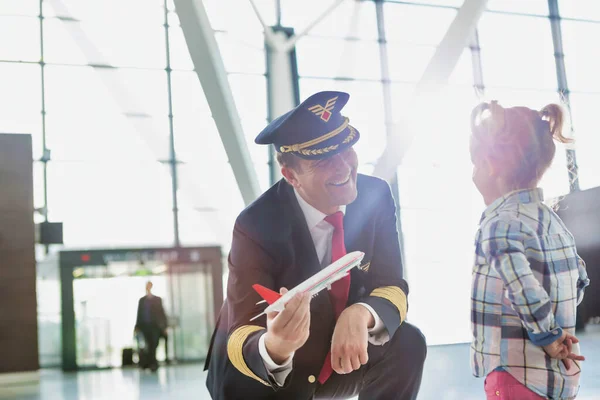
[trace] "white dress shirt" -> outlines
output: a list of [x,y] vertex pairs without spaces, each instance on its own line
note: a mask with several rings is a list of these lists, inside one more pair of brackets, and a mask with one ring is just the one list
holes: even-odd
[[[334,227],[326,221],[324,219],[327,215],[316,209],[303,199],[296,190],[293,190],[305,217],[315,248],[318,257],[323,268],[329,265],[331,260],[331,246]],[[259,351],[268,372],[274,379],[278,385],[282,386],[286,378],[292,369],[293,354],[281,364],[276,364],[267,353],[264,333],[259,339]],[[374,345],[382,345],[389,341],[389,336],[384,324],[372,307],[365,303],[356,303],[362,305],[368,309],[373,316],[376,324],[369,331],[369,342]],[[340,212],[345,213],[345,206],[340,206]]]

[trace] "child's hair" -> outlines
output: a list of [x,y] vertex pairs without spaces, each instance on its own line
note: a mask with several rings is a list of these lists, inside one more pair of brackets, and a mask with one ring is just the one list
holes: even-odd
[[471,158],[474,164],[486,163],[511,186],[513,190],[535,186],[539,181],[552,162],[556,149],[553,139],[563,143],[573,142],[562,135],[564,114],[561,107],[556,104],[548,104],[539,111],[523,107],[504,108],[495,101],[489,103],[481,103],[473,109],[471,116],[471,129],[472,133],[470,146]]

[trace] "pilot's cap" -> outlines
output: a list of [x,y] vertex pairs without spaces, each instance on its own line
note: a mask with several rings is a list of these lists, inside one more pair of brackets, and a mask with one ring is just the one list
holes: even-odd
[[299,105],[293,109],[272,121],[255,139],[256,144],[273,144],[278,153],[291,153],[305,159],[323,159],[339,153],[355,144],[360,136],[358,130],[349,124],[349,119],[340,113],[349,98],[349,93],[334,91],[323,91],[312,95]]

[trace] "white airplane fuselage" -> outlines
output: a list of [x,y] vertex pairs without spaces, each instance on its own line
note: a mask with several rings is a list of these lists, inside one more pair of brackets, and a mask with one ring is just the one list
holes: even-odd
[[[313,297],[325,288],[330,288],[333,283],[347,275],[351,269],[359,265],[365,255],[364,252],[356,251],[347,254],[298,285],[287,292],[270,305],[260,314],[251,319],[251,321],[259,317],[264,314],[272,312],[279,312],[283,310],[287,302],[293,298],[295,294],[309,292]],[[264,302],[262,301],[256,304]]]

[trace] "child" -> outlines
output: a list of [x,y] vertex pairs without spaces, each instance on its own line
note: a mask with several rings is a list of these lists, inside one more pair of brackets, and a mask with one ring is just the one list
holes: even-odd
[[494,102],[477,105],[471,116],[471,158],[474,165],[473,180],[487,207],[482,216],[476,238],[476,253],[472,284],[472,329],[471,362],[474,376],[486,376],[485,387],[487,399],[516,400],[541,399],[574,399],[578,391],[581,357],[575,331],[576,307],[582,299],[584,289],[589,283],[583,261],[578,257],[573,237],[559,218],[543,201],[542,189],[536,188],[543,174],[552,162],[556,149],[553,139],[563,143],[570,141],[562,135],[563,114],[559,105],[551,104],[538,111],[523,107],[504,108]]

